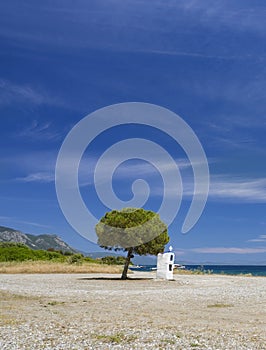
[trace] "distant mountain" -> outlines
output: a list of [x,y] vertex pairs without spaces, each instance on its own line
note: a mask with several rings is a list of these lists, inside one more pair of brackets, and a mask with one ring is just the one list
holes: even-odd
[[71,252],[75,253],[78,251],[71,247],[65,242],[61,238],[54,234],[49,234],[35,235],[23,233],[20,231],[11,228],[0,226],[0,242],[9,242],[22,243],[30,248],[35,250],[40,249],[46,250],[52,248],[55,250],[59,250]]

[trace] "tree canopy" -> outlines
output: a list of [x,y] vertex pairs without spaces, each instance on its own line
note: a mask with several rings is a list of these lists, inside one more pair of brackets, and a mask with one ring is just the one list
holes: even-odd
[[98,223],[95,228],[98,239],[98,244],[102,247],[109,250],[123,250],[128,252],[127,258],[125,264],[123,273],[121,279],[127,279],[127,272],[130,260],[133,256],[133,253],[140,255],[156,255],[164,250],[165,245],[169,242],[169,238],[167,230],[167,225],[161,221],[160,216],[152,211],[145,210],[141,208],[125,208],[121,210],[114,210],[105,214]]

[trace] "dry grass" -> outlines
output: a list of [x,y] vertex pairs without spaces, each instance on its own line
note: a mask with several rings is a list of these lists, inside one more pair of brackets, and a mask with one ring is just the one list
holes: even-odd
[[42,261],[27,261],[23,262],[0,262],[0,273],[16,274],[25,273],[79,273],[121,273],[123,266],[88,263],[84,263],[80,265],[74,264],[63,263]]
[[[0,291],[1,308],[0,319],[0,327],[5,326],[15,326],[21,323],[21,321],[17,319],[18,310],[20,310],[21,305],[22,305],[30,299],[34,299],[34,297],[29,298],[22,295],[13,294],[9,292],[5,291]],[[21,311],[19,314],[22,315]]]
[[210,274],[210,272],[206,271],[196,270],[198,269],[193,270],[181,269],[174,269],[174,274],[183,275],[197,275]]

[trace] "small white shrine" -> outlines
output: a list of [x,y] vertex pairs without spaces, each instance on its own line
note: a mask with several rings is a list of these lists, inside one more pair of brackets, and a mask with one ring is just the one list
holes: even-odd
[[156,277],[159,279],[165,279],[169,280],[173,279],[173,273],[175,256],[173,252],[172,251],[173,249],[171,245],[169,248],[169,251],[164,253],[159,253],[157,256],[157,273]]

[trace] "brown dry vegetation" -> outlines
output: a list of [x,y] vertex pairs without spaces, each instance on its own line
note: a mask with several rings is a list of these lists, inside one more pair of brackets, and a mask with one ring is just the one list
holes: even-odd
[[0,273],[16,274],[23,273],[122,273],[122,266],[114,265],[99,264],[89,263],[82,263],[81,265],[55,262],[39,261],[27,261],[23,262],[0,262]]

